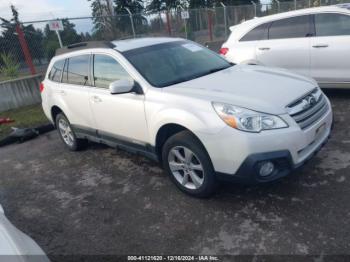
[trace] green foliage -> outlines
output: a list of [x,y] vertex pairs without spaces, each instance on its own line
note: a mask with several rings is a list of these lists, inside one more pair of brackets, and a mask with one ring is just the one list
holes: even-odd
[[[146,18],[142,14],[144,10],[144,4],[142,0],[114,0],[114,6],[112,7],[103,3],[102,1],[98,0],[86,0],[91,2],[93,21],[94,26],[93,37],[97,39],[113,39],[124,36],[126,32],[127,35],[131,34],[131,24],[129,15],[126,9],[127,7],[133,15],[133,21],[135,28],[139,31],[136,33],[141,33],[145,31],[143,27],[147,22]],[[114,12],[115,16],[111,17]]]
[[53,56],[54,58],[56,50],[57,49],[60,47],[58,41],[56,40],[51,40],[53,39],[46,41],[45,48],[45,55],[49,61]]
[[[251,0],[151,0],[147,7],[147,10],[151,12],[157,12],[165,10],[176,9],[185,9],[188,7],[189,9],[196,8],[211,8],[217,6],[221,6],[221,2],[222,3],[226,5],[251,5]],[[252,1],[257,3],[260,1],[258,0],[254,0]]]
[[10,54],[2,53],[0,56],[2,64],[1,68],[0,69],[0,73],[2,74],[6,77],[11,77],[9,78],[17,77],[19,72],[19,65],[12,55]]
[[179,9],[183,8],[184,10],[188,5],[189,1],[185,0],[152,0],[148,6],[147,5],[147,10],[153,12],[157,12],[165,10],[175,9]]
[[11,126],[15,126],[19,128],[33,128],[43,124],[47,124],[48,120],[43,111],[41,104],[36,104],[38,105],[33,105],[14,109],[0,113],[0,118],[9,118],[15,120],[15,123],[12,125],[0,125],[0,140],[8,135],[12,132]]

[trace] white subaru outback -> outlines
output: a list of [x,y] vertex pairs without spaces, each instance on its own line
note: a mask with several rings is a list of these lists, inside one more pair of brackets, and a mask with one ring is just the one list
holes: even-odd
[[123,41],[80,43],[59,50],[49,65],[47,74],[40,87],[45,114],[55,125],[62,140],[69,149],[78,150],[85,146],[89,140],[133,151],[159,160],[173,181],[182,191],[195,196],[207,196],[213,192],[219,179],[254,183],[271,181],[285,176],[304,163],[324,145],[330,134],[332,122],[332,112],[329,100],[323,93],[314,80],[282,70],[256,66],[230,64],[222,57],[196,43],[176,38],[143,38]]

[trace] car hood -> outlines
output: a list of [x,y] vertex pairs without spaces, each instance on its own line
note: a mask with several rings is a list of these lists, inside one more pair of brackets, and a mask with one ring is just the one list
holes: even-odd
[[163,92],[188,96],[195,98],[209,100],[215,102],[223,102],[243,107],[262,112],[273,114],[283,114],[287,112],[286,106],[292,102],[298,99],[315,88],[317,84],[313,79],[294,74],[284,69],[270,68],[261,66],[241,65],[237,65],[227,69],[189,81],[164,88]]

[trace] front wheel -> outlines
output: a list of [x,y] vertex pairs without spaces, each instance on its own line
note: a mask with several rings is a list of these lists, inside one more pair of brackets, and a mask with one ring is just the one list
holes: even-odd
[[188,131],[183,131],[176,134],[168,139],[163,147],[162,156],[163,166],[176,186],[182,191],[193,196],[200,197],[208,197],[214,192],[217,186],[217,183],[211,161],[206,151],[198,139],[193,134]]

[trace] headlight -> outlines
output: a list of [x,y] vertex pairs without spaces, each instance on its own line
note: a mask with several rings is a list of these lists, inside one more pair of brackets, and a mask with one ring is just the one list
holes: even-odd
[[274,115],[266,114],[235,106],[223,103],[212,102],[213,106],[215,110],[221,119],[228,125],[234,128],[245,131],[252,132],[259,132],[265,130],[284,128],[288,127],[287,123],[279,117]]

